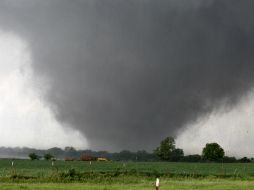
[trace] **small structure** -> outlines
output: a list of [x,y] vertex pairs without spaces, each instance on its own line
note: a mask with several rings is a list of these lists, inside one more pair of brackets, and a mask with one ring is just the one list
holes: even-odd
[[159,182],[160,184],[159,178],[156,178],[155,187],[156,185],[156,190],[159,190],[160,185]]
[[90,155],[86,155],[84,154],[80,156],[80,160],[83,161],[95,161],[98,159],[95,157]]
[[97,160],[98,161],[110,161],[106,158],[102,157],[98,157]]

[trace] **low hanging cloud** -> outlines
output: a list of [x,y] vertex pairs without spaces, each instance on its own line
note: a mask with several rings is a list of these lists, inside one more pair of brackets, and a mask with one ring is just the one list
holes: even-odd
[[52,0],[38,1],[26,0],[14,1],[0,0],[0,29],[16,33],[30,45],[32,59],[32,69],[36,75],[47,80],[49,87],[44,95],[44,100],[53,111],[58,121],[65,123],[85,134],[91,148],[112,150],[127,149],[145,149],[152,150],[163,137],[176,134],[186,126],[193,124],[200,118],[206,116],[223,105],[227,109],[233,108],[243,96],[253,88],[254,76],[253,52],[254,42],[254,15],[253,10],[254,2],[250,0],[241,1],[235,0],[181,0],[160,1],[90,0],[86,1],[76,0]]
[[84,137],[76,130],[71,129],[66,126],[63,129],[61,124],[57,121],[48,106],[43,103],[40,98],[42,91],[38,89],[39,81],[35,81],[34,74],[31,68],[31,60],[29,50],[26,43],[16,35],[0,31],[0,95],[1,99],[0,104],[0,132],[1,130],[0,146],[13,147],[19,146],[22,147],[50,148],[53,146],[57,146],[62,148],[66,146],[74,146],[78,148],[83,148],[87,145]]
[[179,147],[183,148],[186,154],[201,154],[202,150],[206,143],[216,142],[220,144],[223,148],[227,156],[233,156],[240,157],[245,156],[252,157],[254,152],[252,146],[254,142],[253,136],[254,134],[254,130],[253,126],[254,120],[254,99],[253,101],[254,93],[254,89],[246,95],[242,99],[233,109],[225,111],[223,106],[210,114],[206,117],[201,118],[195,123],[187,127],[179,133],[176,142]]

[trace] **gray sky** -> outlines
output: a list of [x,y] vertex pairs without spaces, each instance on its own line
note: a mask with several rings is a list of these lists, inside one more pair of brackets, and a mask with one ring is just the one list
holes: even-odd
[[[197,150],[197,145],[204,146],[202,142],[222,139],[230,134],[216,133],[221,130],[228,129],[227,122],[239,116],[236,128],[241,131],[246,129],[245,114],[224,115],[229,112],[238,109],[239,105],[252,105],[243,103],[245,98],[251,94],[254,80],[254,70],[252,49],[254,45],[253,28],[254,15],[253,10],[254,2],[250,0],[172,0],[168,1],[140,0],[130,1],[118,0],[32,0],[0,0],[0,30],[4,33],[10,33],[17,36],[26,44],[31,64],[24,70],[31,70],[34,83],[25,89],[31,89],[50,115],[52,122],[41,122],[37,129],[43,130],[53,123],[63,130],[63,135],[54,135],[55,139],[63,139],[64,130],[69,130],[68,135],[78,135],[80,140],[74,145],[88,147],[96,149],[118,150],[123,149],[129,149],[133,150],[142,149],[152,150],[157,146],[161,139],[167,136],[175,136],[182,147],[186,147],[189,152]],[[185,140],[184,135],[191,136],[197,141],[191,148]],[[240,141],[235,138],[226,141],[241,142],[242,146],[250,146],[251,141]],[[214,139],[205,138],[205,130],[214,131]],[[232,137],[239,131],[229,130]],[[229,143],[224,143],[228,149],[232,149]],[[245,139],[250,138],[253,134],[242,137]],[[205,141],[195,137],[202,136]],[[252,120],[248,120],[250,129]],[[209,121],[210,116],[215,119]]]

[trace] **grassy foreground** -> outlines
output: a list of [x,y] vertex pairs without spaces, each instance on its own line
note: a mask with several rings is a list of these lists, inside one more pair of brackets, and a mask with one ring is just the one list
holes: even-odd
[[[143,180],[138,183],[133,183],[129,184],[123,183],[124,184],[115,183],[109,184],[101,183],[103,184],[85,183],[0,183],[0,190],[24,190],[22,189],[34,190],[88,190],[86,189],[93,190],[150,190],[154,189],[154,185],[151,181]],[[234,189],[241,190],[254,190],[254,181],[246,181],[230,180],[220,179],[214,180],[204,179],[200,180],[200,179],[176,180],[162,179],[161,182],[161,190],[236,190]]]
[[71,162],[59,161],[54,162],[53,167],[51,161],[14,160],[12,167],[12,160],[0,160],[0,190],[81,190],[85,189],[94,190],[154,190],[154,184],[156,176],[160,176],[161,186],[161,190],[249,190],[254,190],[254,163],[243,164],[237,163],[232,164],[212,163],[180,163],[158,162],[91,162],[93,163],[76,161]]

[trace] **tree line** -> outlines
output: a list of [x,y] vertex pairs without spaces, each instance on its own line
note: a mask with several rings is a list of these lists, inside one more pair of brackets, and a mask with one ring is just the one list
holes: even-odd
[[154,154],[161,160],[165,161],[186,162],[223,162],[227,163],[242,162],[246,163],[247,162],[254,162],[254,158],[249,158],[245,157],[238,159],[234,157],[225,156],[225,153],[223,148],[217,143],[207,143],[203,149],[202,148],[202,153],[201,155],[195,154],[197,155],[190,155],[184,156],[184,152],[182,149],[176,148],[175,143],[175,141],[173,137],[168,137],[161,141],[159,146],[154,150]]
[[159,145],[152,153],[144,150],[135,151],[123,150],[119,152],[112,153],[107,151],[79,150],[77,150],[73,147],[66,147],[63,149],[56,147],[45,150],[34,149],[30,148],[12,148],[0,147],[0,157],[4,158],[28,158],[28,156],[31,160],[42,159],[46,160],[55,159],[78,159],[82,156],[100,157],[115,161],[160,161],[183,162],[226,162],[230,163],[239,162],[253,162],[254,159],[245,157],[239,159],[232,157],[225,156],[225,153],[222,147],[217,143],[207,143],[203,149],[201,155],[197,154],[191,155],[184,155],[183,149],[177,148],[175,144],[175,139],[172,137],[167,137],[161,141]]

